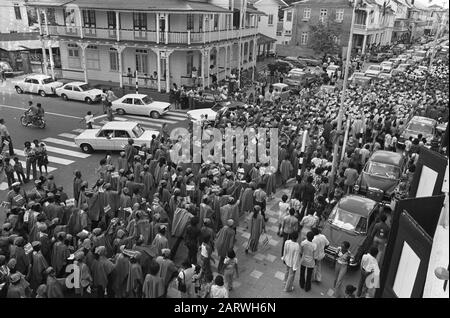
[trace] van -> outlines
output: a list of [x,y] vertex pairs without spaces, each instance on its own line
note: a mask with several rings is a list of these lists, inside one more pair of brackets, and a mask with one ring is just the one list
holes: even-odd
[[288,85],[284,83],[276,83],[272,85],[274,92],[282,98],[280,99],[285,99],[289,98],[290,94],[291,93]]
[[305,72],[301,69],[297,68],[293,68],[295,69],[290,70],[287,77],[284,81],[285,84],[292,86],[299,86],[301,85],[305,75]]

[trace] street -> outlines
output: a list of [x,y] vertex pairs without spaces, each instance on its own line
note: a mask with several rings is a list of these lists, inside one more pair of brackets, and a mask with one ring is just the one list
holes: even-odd
[[[73,176],[74,170],[81,170],[84,179],[91,184],[96,183],[96,169],[100,160],[106,152],[96,152],[92,154],[85,154],[73,143],[73,138],[84,130],[84,123],[80,121],[90,109],[96,116],[94,128],[99,127],[107,121],[102,112],[102,104],[89,104],[73,101],[64,101],[57,96],[45,97],[29,94],[17,94],[9,81],[2,89],[0,95],[0,117],[4,118],[9,131],[13,139],[13,143],[16,154],[25,168],[25,159],[23,155],[24,142],[36,139],[45,142],[49,156],[48,172],[54,175],[57,186],[63,186],[68,195],[72,196]],[[234,280],[234,289],[229,296],[238,298],[305,297],[329,297],[328,292],[332,286],[334,278],[334,266],[332,261],[325,260],[322,269],[323,280],[321,284],[313,283],[311,291],[307,293],[300,289],[298,284],[299,274],[295,277],[295,290],[290,293],[283,292],[283,283],[285,267],[281,260],[281,247],[282,239],[276,235],[277,227],[277,207],[283,193],[290,194],[290,188],[279,190],[272,201],[268,205],[268,214],[270,218],[266,228],[269,239],[269,246],[253,255],[243,253],[250,235],[242,221],[236,236],[237,255],[239,262],[240,277]],[[160,119],[128,115],[115,116],[115,120],[131,120],[140,122],[144,129],[160,130],[162,123],[168,123],[170,128],[186,124],[186,114],[182,111],[171,111]],[[20,126],[19,120],[30,100],[34,103],[42,103],[46,113],[47,127],[43,129]],[[346,284],[356,285],[359,278],[358,271],[349,270],[346,277]],[[180,264],[187,254],[186,248],[182,244],[177,255],[176,263]],[[3,181],[0,185],[0,202],[5,200],[7,192],[7,183]],[[176,287],[172,283],[168,297],[180,297]],[[0,207],[0,224],[3,224],[5,216],[4,209]],[[218,257],[213,253],[216,263],[212,264],[213,270],[217,272]],[[26,184],[25,188],[28,192],[34,184]]]

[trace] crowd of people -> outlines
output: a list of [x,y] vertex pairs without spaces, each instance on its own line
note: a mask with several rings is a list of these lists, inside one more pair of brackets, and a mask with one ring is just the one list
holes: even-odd
[[[3,205],[8,214],[0,235],[0,282],[2,297],[83,297],[152,298],[167,297],[170,283],[174,281],[181,297],[227,298],[233,287],[233,278],[239,275],[236,240],[237,226],[245,227],[251,233],[244,252],[258,252],[267,221],[267,205],[278,189],[285,188],[289,180],[296,180],[290,196],[284,195],[279,205],[279,236],[283,238],[281,254],[286,270],[284,292],[292,292],[295,273],[299,271],[299,286],[308,293],[312,281],[322,281],[321,266],[328,240],[321,232],[321,227],[336,203],[347,193],[352,193],[354,184],[371,153],[380,149],[396,151],[396,140],[411,114],[424,114],[448,120],[448,60],[437,59],[430,73],[422,79],[413,77],[408,73],[394,77],[388,82],[373,82],[368,87],[350,86],[345,102],[346,116],[343,127],[349,127],[348,138],[344,140],[344,129],[338,132],[336,120],[340,97],[339,90],[325,91],[318,84],[302,89],[298,95],[283,99],[269,87],[260,86],[253,100],[244,92],[237,92],[230,97],[244,102],[246,106],[218,115],[214,122],[202,122],[204,128],[215,127],[222,131],[227,127],[263,127],[278,128],[279,146],[277,168],[268,163],[173,163],[170,152],[176,140],[169,140],[167,126],[148,144],[137,151],[131,139],[116,159],[108,152],[96,170],[96,182],[89,184],[81,171],[74,171],[72,196],[68,195],[52,176],[46,173],[45,145],[36,140],[25,144],[27,163],[25,169],[6,153],[2,154],[1,173],[5,173],[11,188]],[[342,242],[336,253],[334,292],[337,297],[373,297],[373,290],[368,290],[363,281],[368,274],[379,271],[379,262],[390,230],[385,219],[390,207],[380,209],[374,228],[369,229],[370,241],[361,262],[361,279],[358,287],[345,285],[345,276],[351,255],[349,242]],[[427,141],[416,137],[405,148],[408,163],[399,192],[406,191],[417,162],[420,149]],[[338,165],[336,176],[332,176],[332,152],[336,143],[344,154]],[[31,173],[35,182],[31,191],[25,191],[22,183],[30,180]],[[72,285],[68,266],[80,273]],[[218,255],[217,273],[214,277],[211,263],[216,262],[213,253]],[[247,137],[244,147],[250,142]]]

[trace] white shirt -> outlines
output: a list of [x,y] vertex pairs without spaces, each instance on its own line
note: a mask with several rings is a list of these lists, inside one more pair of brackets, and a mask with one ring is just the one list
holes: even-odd
[[292,240],[288,240],[285,242],[282,260],[284,261],[286,265],[290,267],[295,271],[297,270],[299,266],[299,262],[300,246],[297,242],[293,242]]
[[312,242],[316,244],[317,247],[316,252],[316,256],[317,260],[322,260],[325,256],[325,248],[328,244],[329,246],[329,242],[325,235],[321,234],[317,234],[313,239]]
[[361,268],[370,273],[371,272],[373,271],[375,275],[378,275],[380,270],[379,269],[378,263],[376,259],[371,254],[367,253],[362,256],[361,263]]

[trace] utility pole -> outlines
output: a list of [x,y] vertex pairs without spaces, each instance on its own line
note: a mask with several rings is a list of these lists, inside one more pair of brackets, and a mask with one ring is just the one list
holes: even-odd
[[[338,116],[337,121],[337,131],[340,135],[342,128],[342,122],[345,110],[345,105],[347,86],[350,61],[351,57],[352,41],[356,9],[358,0],[352,0],[354,1],[353,5],[352,18],[349,38],[346,59],[344,75],[343,86],[341,94],[341,99],[340,103]],[[339,159],[338,157],[339,145],[339,141],[334,146],[332,166],[331,177],[331,181],[330,183],[333,187],[338,163]]]

